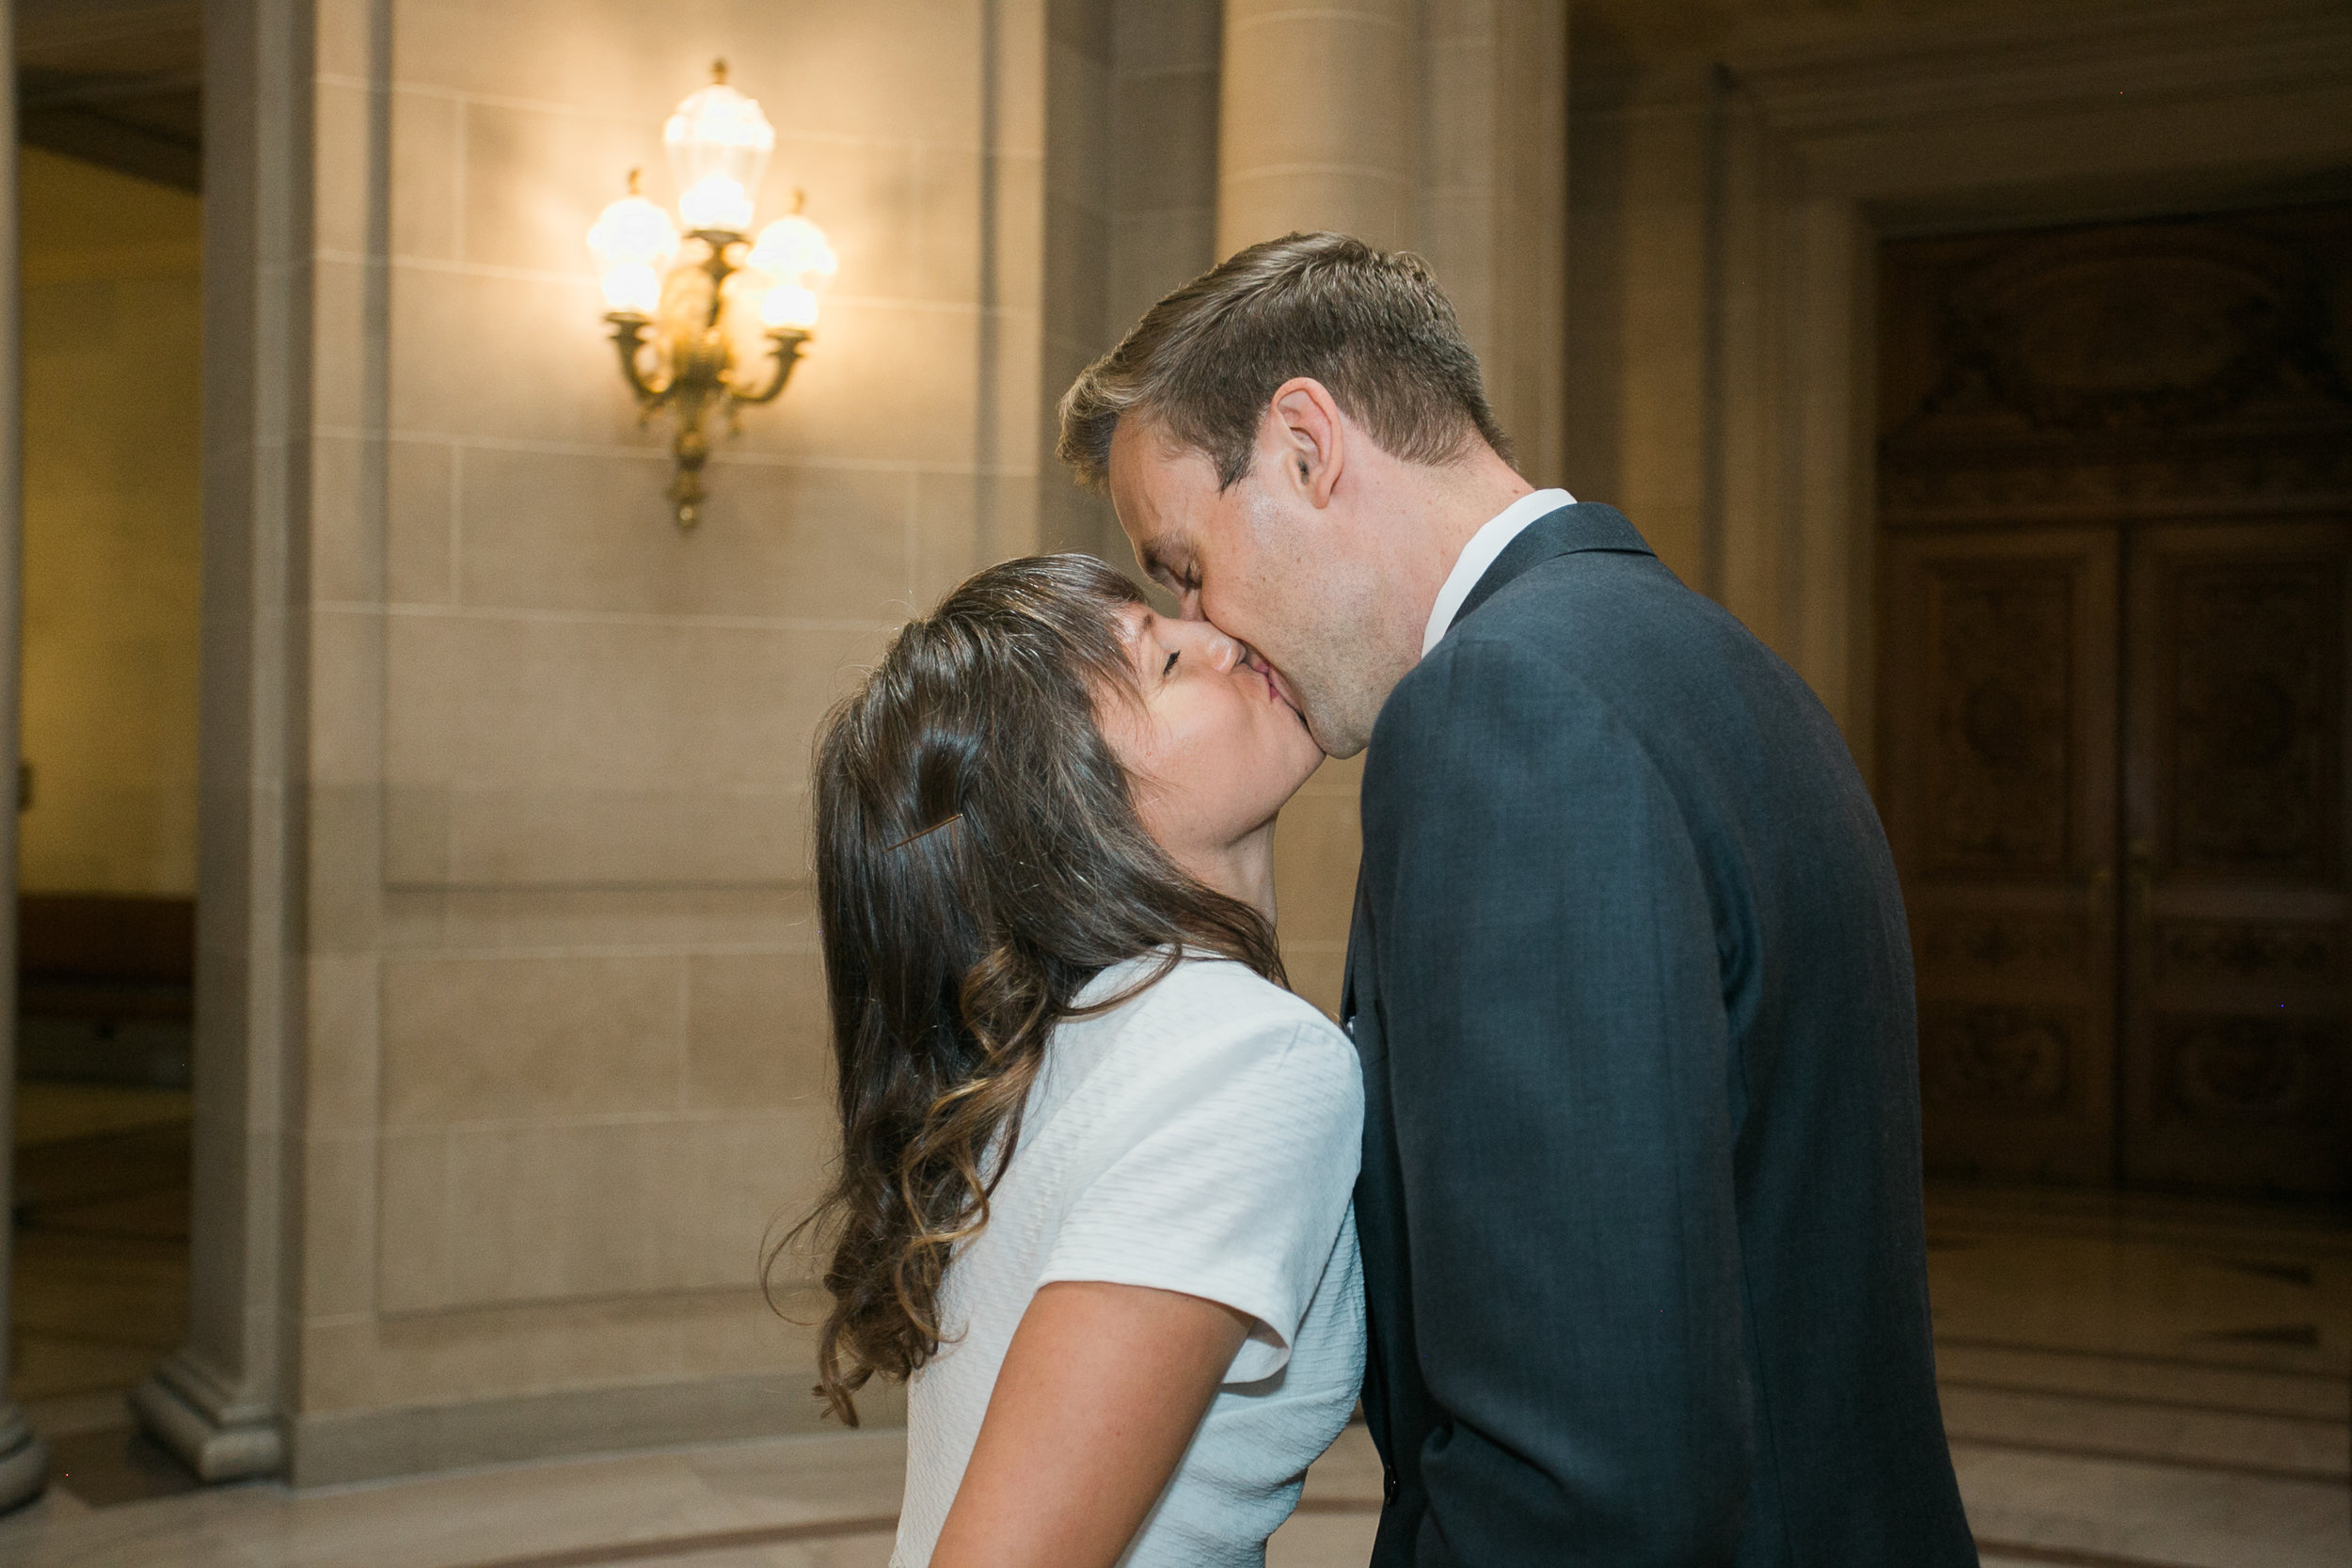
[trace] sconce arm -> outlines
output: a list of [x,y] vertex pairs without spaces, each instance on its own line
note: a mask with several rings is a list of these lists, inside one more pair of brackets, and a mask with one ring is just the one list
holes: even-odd
[[629,311],[614,311],[605,317],[612,328],[612,339],[618,353],[624,375],[644,406],[652,407],[663,402],[671,388],[667,384],[657,386],[648,381],[640,364],[640,354],[644,344],[644,336],[652,324],[646,317]]
[[769,382],[755,391],[731,391],[732,402],[740,404],[757,404],[771,402],[781,394],[803,350],[813,335],[800,327],[771,328],[767,334],[771,345],[772,369]]

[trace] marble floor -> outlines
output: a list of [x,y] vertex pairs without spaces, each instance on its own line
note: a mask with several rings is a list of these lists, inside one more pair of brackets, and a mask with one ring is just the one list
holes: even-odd
[[[1947,1422],[1971,1520],[1990,1568],[2345,1568],[2352,1563],[2352,1223],[2338,1215],[2154,1198],[1944,1187],[1930,1196],[1931,1258]],[[882,1568],[888,1557],[904,1444],[889,1432],[734,1444],[502,1467],[296,1494],[272,1481],[199,1491],[129,1429],[118,1390],[178,1333],[184,1233],[172,1252],[169,1174],[157,1132],[185,1106],[59,1096],[30,1111],[26,1218],[20,1221],[19,1396],[57,1453],[59,1477],[44,1498],[0,1521],[0,1568]],[[1362,1429],[1353,1428],[1311,1472],[1300,1510],[1269,1544],[1272,1568],[1353,1568],[1365,1560],[1379,1500],[1379,1464]],[[123,1136],[114,1179],[100,1179],[90,1139]],[[84,1289],[97,1310],[70,1309]]]

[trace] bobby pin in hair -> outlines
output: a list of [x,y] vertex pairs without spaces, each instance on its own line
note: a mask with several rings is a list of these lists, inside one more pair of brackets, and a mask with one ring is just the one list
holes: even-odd
[[917,832],[891,846],[885,852],[892,852],[946,829],[961,820],[963,813],[959,812],[927,829]]

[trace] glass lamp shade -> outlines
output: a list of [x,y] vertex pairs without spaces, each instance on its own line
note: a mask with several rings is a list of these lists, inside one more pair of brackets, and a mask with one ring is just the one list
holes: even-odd
[[677,230],[665,212],[640,195],[631,194],[609,204],[588,233],[587,243],[598,270],[609,309],[652,315],[659,301],[662,276],[668,271],[680,244]]
[[664,126],[664,141],[680,195],[679,211],[689,230],[719,230],[739,234],[750,227],[754,197],[774,145],[775,133],[755,102],[725,84],[722,69],[719,80],[685,98]]
[[821,290],[838,270],[837,259],[822,230],[811,221],[796,213],[768,225],[757,235],[749,262],[771,278]]
[[814,329],[818,313],[818,294],[830,284],[839,263],[821,229],[797,213],[766,226],[756,239],[748,262],[774,282],[761,301],[762,322],[771,328]]

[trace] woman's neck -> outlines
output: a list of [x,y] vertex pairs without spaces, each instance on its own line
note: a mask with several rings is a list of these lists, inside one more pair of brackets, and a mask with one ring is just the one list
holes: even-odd
[[1256,908],[1271,925],[1277,916],[1273,860],[1274,821],[1270,820],[1240,839],[1222,845],[1191,850],[1175,858],[1188,874],[1213,890]]

